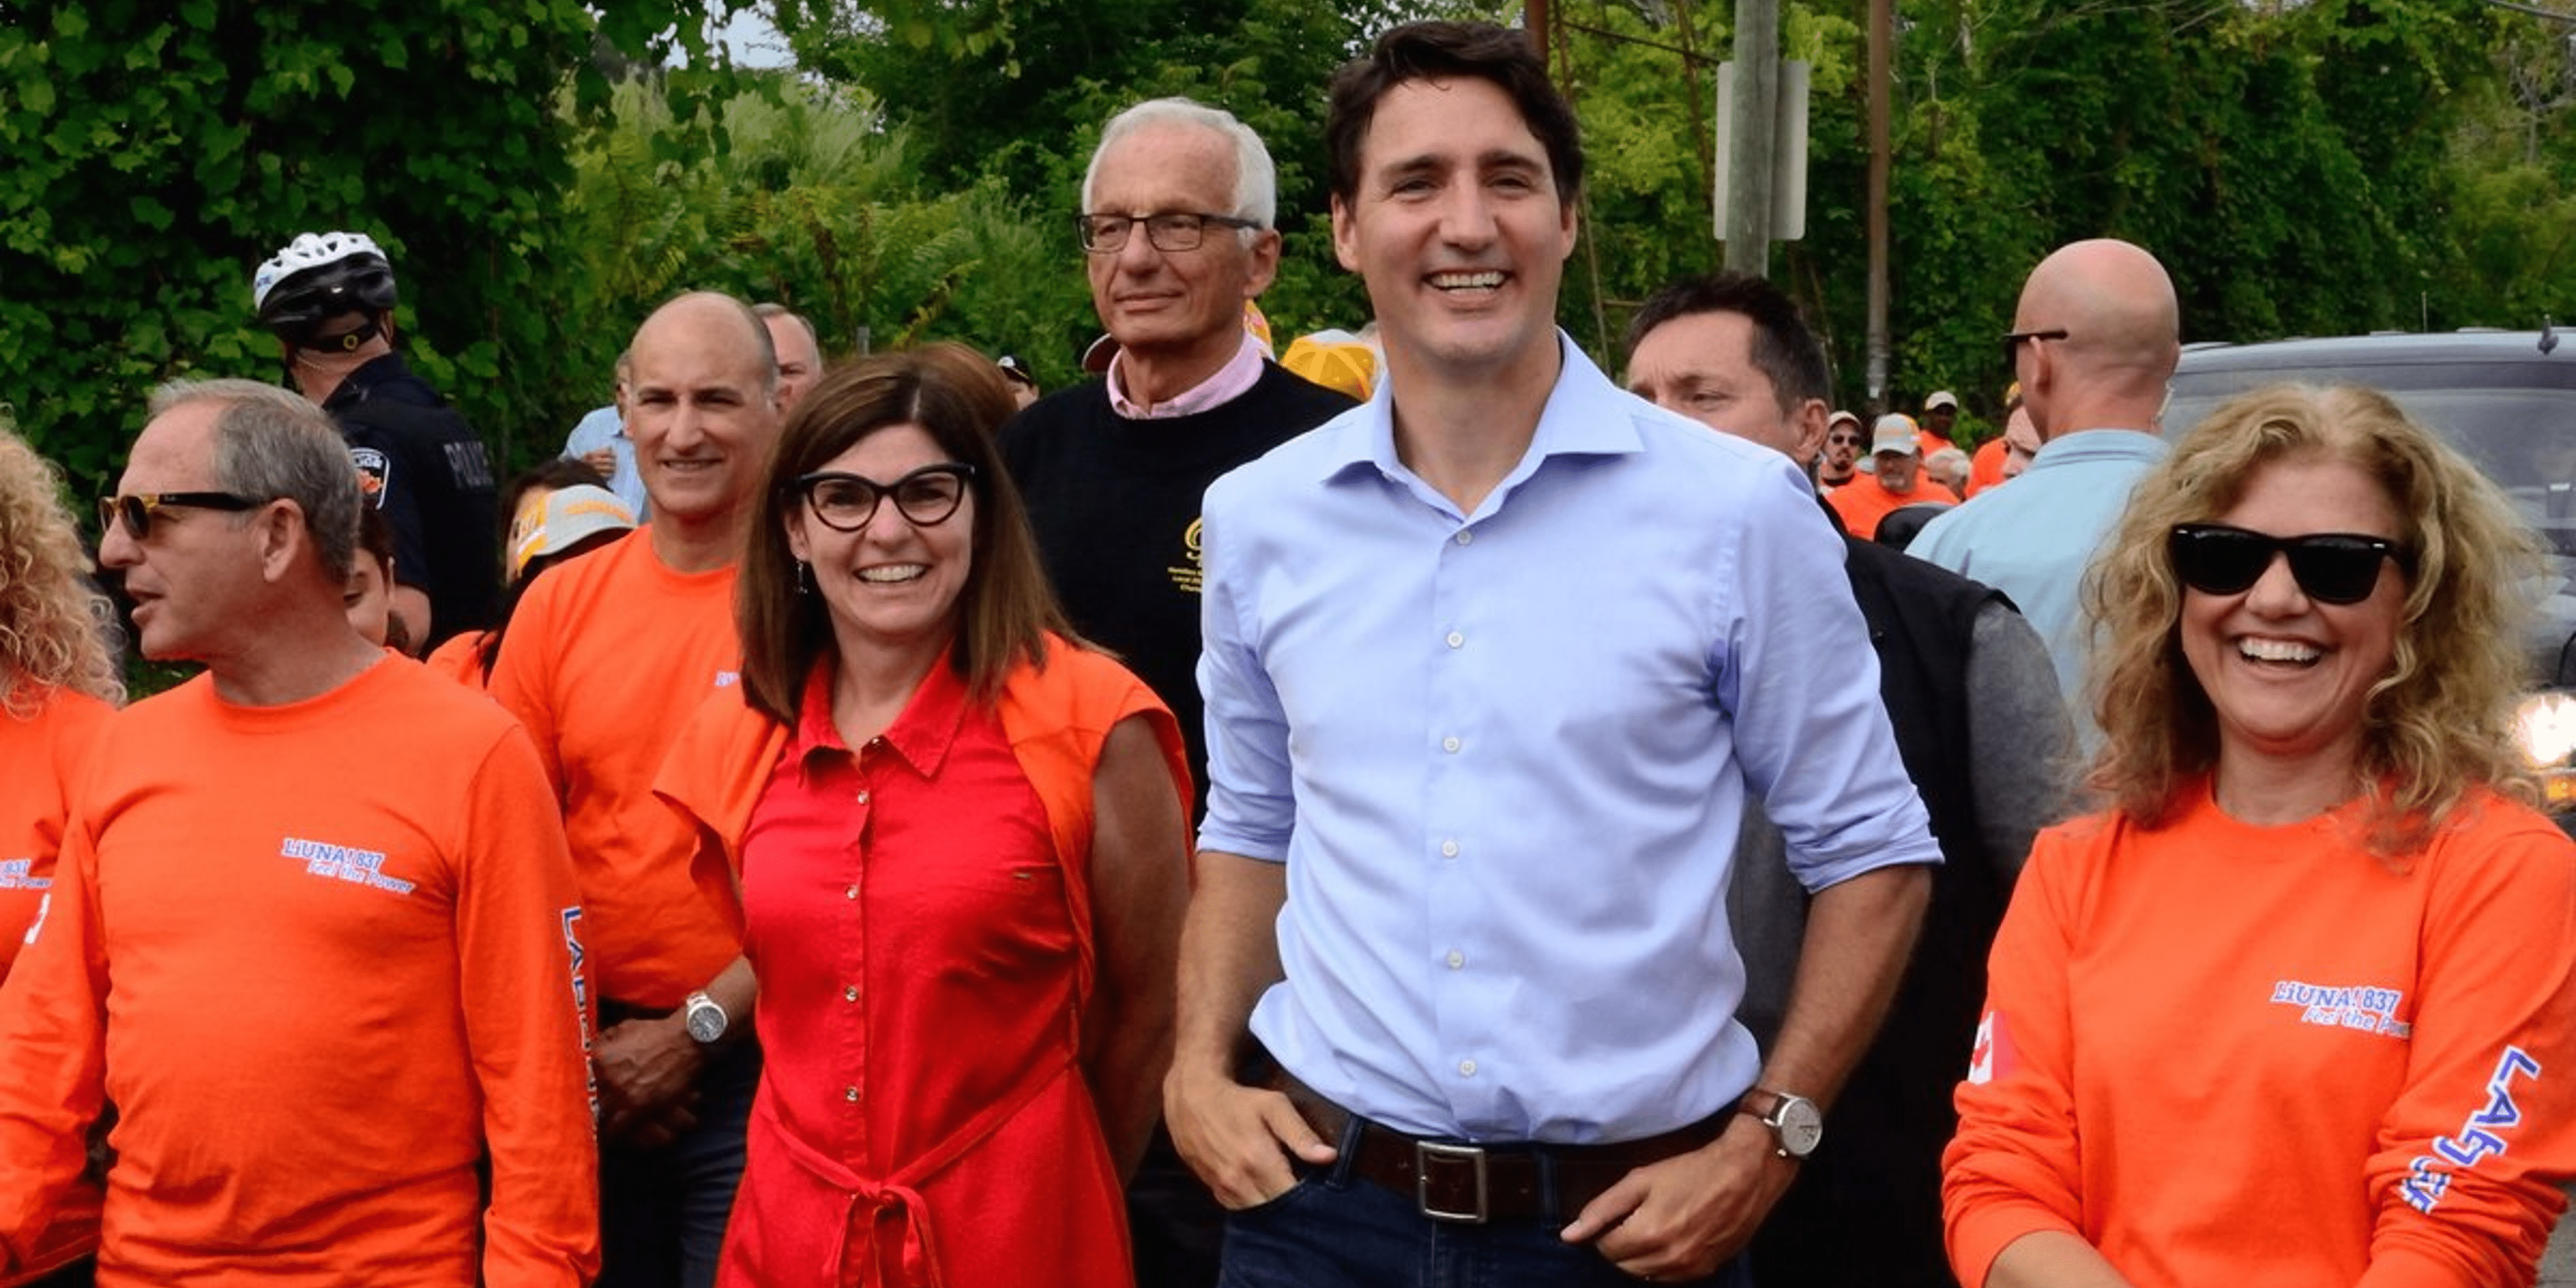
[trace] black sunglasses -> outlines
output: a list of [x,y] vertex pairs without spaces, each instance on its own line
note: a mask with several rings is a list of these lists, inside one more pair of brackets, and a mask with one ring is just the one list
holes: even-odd
[[2171,530],[2167,547],[2175,574],[2188,587],[2208,594],[2229,596],[2249,589],[2266,573],[2276,554],[2286,554],[2296,584],[2309,599],[2345,606],[2369,598],[2377,585],[2381,560],[2392,560],[2410,576],[2414,568],[2411,552],[2391,541],[2365,535],[2332,533],[2279,537],[2221,524],[2183,524]]
[[2002,336],[2005,363],[2009,366],[2016,362],[2018,348],[2023,342],[2060,341],[2068,339],[2070,333],[2063,327],[2037,330],[2009,332]]
[[230,512],[244,512],[266,504],[267,500],[231,493],[207,491],[178,491],[172,492],[121,495],[101,498],[98,505],[103,532],[121,521],[129,537],[138,542],[148,539],[156,511],[164,508],[183,507]]
[[944,522],[960,508],[975,467],[958,461],[925,465],[888,484],[843,471],[819,471],[795,479],[794,489],[815,517],[826,526],[841,532],[859,532],[871,522],[884,499],[891,496],[899,513],[916,526],[929,527]]

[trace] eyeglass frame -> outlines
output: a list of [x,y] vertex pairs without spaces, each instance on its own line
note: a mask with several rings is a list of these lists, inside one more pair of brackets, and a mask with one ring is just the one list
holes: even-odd
[[[817,522],[834,531],[853,534],[866,530],[889,496],[894,497],[897,511],[910,524],[923,528],[939,526],[954,516],[963,504],[979,471],[967,462],[945,461],[919,467],[890,482],[882,482],[848,471],[813,471],[795,478],[789,488],[790,494]],[[827,483],[853,483],[866,486],[873,495],[866,513],[854,524],[847,527],[826,517],[814,500],[814,488]],[[956,478],[959,487],[948,508],[931,518],[920,517],[907,507],[898,493],[907,485],[927,476],[942,476]]]
[[[2380,560],[2395,563],[2402,574],[2412,577],[2417,566],[2414,550],[2392,539],[2354,533],[2315,533],[2279,536],[2221,523],[2188,523],[2175,525],[2167,535],[2167,561],[2178,582],[2186,588],[2218,597],[2249,592],[2270,570],[2275,560],[2287,558],[2294,581],[2303,595],[2320,603],[2347,606],[2366,601],[2378,588]],[[2194,580],[2186,574],[2184,549],[2204,536],[2261,543],[2265,554],[2251,576],[2240,585]],[[2321,589],[2311,582],[2328,576],[2317,568],[2313,555],[2327,550],[2370,556],[2370,577],[2359,593],[2345,596],[2341,585]]]
[[118,494],[99,498],[98,505],[103,534],[121,523],[129,538],[140,543],[149,539],[158,510],[174,507],[202,509],[231,513],[245,513],[271,503],[276,498],[260,498],[224,491],[173,491],[154,493]]
[[[1260,229],[1263,225],[1257,221],[1208,212],[1186,211],[1156,211],[1141,215],[1106,212],[1081,212],[1074,216],[1077,240],[1086,253],[1108,255],[1122,252],[1137,225],[1144,224],[1148,244],[1157,251],[1168,254],[1189,252],[1204,245],[1206,227],[1211,224],[1239,231]],[[1165,232],[1187,229],[1191,240],[1185,245],[1168,245],[1156,231],[1156,221],[1188,220],[1184,223],[1165,223]],[[1104,245],[1093,221],[1119,220],[1112,244]]]
[[2007,332],[2001,337],[2006,365],[2016,364],[2019,345],[2026,342],[2064,341],[2071,337],[2067,328],[2057,327],[2036,330]]

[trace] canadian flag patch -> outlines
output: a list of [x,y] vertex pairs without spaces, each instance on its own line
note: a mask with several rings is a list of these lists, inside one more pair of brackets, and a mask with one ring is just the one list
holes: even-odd
[[1970,1084],[1981,1085],[1991,1082],[1999,1071],[2009,1072],[2013,1059],[2004,1016],[1998,1011],[1988,1010],[1983,1015],[1976,1032],[1967,1080]]

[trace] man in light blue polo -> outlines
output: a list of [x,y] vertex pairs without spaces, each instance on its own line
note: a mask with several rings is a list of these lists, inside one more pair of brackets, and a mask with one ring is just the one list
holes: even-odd
[[[1379,396],[1217,482],[1204,506],[1204,623],[1211,796],[1183,949],[1179,1030],[1165,1104],[1177,1144],[1231,1212],[1225,1285],[1423,1285],[1438,1254],[1483,1266],[1487,1284],[1738,1282],[1734,1257],[1789,1181],[1902,972],[1939,854],[1889,733],[1865,631],[1808,484],[1781,456],[1656,409],[1613,386],[1553,324],[1560,274],[1574,243],[1582,156],[1573,118],[1524,34],[1477,23],[1397,27],[1335,78],[1328,115],[1336,253],[1366,281],[1387,348]],[[1793,871],[1815,895],[1791,1007],[1769,1060],[1733,1016],[1744,980],[1723,905],[1743,808],[1758,796],[1788,839]]]
[[2150,253],[2125,241],[2098,239],[2069,244],[2045,258],[2026,281],[2006,344],[2042,449],[2011,488],[1992,489],[1929,522],[1907,552],[2007,593],[2049,647],[2064,699],[2087,749],[2099,740],[2084,689],[2085,640],[2080,590],[2085,569],[2126,505],[2132,488],[2167,451],[2155,428],[2179,354],[2177,298],[2169,276]]

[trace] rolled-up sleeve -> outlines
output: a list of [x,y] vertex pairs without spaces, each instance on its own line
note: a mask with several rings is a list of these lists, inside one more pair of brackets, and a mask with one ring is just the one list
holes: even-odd
[[1199,848],[1284,863],[1295,818],[1286,713],[1266,670],[1249,610],[1254,589],[1247,580],[1256,565],[1228,540],[1233,531],[1226,521],[1237,491],[1221,478],[1205,496],[1201,527],[1203,645],[1197,675],[1204,702],[1209,786],[1208,809],[1198,840]]
[[1792,870],[1807,889],[1817,891],[1880,867],[1942,861],[1923,803],[1903,767],[1879,690],[1878,662],[1843,568],[1843,546],[1785,464],[1775,479],[1747,489],[1743,501],[1758,512],[1741,525],[1733,576],[1717,577],[1720,649],[1711,659],[1719,697],[1733,721],[1746,779],[1786,841]]

